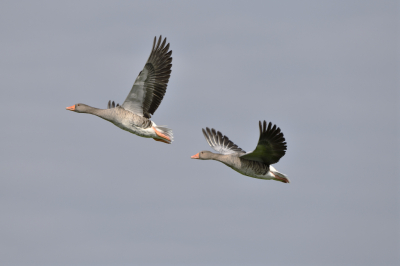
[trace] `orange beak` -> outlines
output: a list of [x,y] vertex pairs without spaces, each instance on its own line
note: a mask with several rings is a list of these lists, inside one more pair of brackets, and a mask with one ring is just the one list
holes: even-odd
[[199,153],[196,154],[190,157],[193,159],[199,159]]
[[75,105],[68,107],[66,107],[66,110],[69,110],[74,111],[75,109]]

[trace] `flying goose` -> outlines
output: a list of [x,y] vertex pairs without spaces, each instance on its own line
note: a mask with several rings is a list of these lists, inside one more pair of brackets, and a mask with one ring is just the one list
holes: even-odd
[[271,165],[276,163],[285,155],[287,147],[284,136],[279,127],[269,122],[268,127],[266,121],[263,122],[259,121],[260,137],[257,146],[255,150],[247,153],[235,144],[220,132],[212,128],[211,131],[207,126],[206,130],[202,129],[205,138],[211,148],[219,153],[213,153],[209,151],[202,151],[190,157],[193,159],[208,160],[215,160],[221,162],[230,167],[234,170],[244,175],[256,178],[270,180],[274,180],[286,183],[290,183],[289,179],[283,174],[279,172]]
[[148,59],[143,69],[139,74],[134,83],[130,92],[122,105],[109,101],[106,109],[99,109],[80,103],[74,105],[66,108],[68,110],[80,113],[87,113],[95,115],[112,123],[122,129],[139,136],[149,138],[169,144],[173,141],[173,137],[172,130],[163,126],[158,126],[150,119],[160,104],[165,94],[171,71],[172,63],[171,51],[169,51],[169,42],[166,46],[166,37],[161,44],[162,37],[160,36],[157,43],[155,36],[152,50]]

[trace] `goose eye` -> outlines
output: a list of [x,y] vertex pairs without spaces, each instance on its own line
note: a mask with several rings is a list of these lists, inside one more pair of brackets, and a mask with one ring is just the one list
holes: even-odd
[[79,104],[76,105],[79,106]]

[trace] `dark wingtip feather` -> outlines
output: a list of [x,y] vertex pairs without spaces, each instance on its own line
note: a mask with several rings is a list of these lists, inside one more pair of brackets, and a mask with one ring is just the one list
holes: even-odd
[[157,43],[155,50],[158,50],[161,42],[162,37],[160,34],[160,36]]
[[223,141],[223,136],[221,132],[219,131],[218,130],[217,135],[218,144],[221,145]]
[[265,162],[270,164],[278,162],[281,157],[285,155],[287,147],[284,136],[279,127],[271,122],[267,123],[264,119],[263,123],[259,122],[260,131],[262,126],[262,133],[261,133],[258,145],[265,146],[269,150],[268,154],[265,154],[264,157]]
[[207,135],[205,130],[204,129],[203,127],[202,130],[202,131],[205,137]]
[[[161,45],[160,49],[164,49],[163,48],[165,45],[167,38],[164,38],[164,39]],[[161,36],[160,35],[160,37],[161,37]]]
[[207,140],[208,142],[210,138],[210,137],[207,131],[202,128],[203,135],[204,135]]
[[162,35],[159,35],[158,41],[156,36],[153,43],[153,48],[146,65],[154,68],[150,70],[152,76],[154,79],[154,83],[148,83],[150,89],[153,92],[148,94],[144,100],[143,107],[144,116],[150,117],[156,111],[164,97],[167,87],[170,76],[171,71],[172,61],[171,55],[173,51],[168,51],[170,47],[170,43],[167,43],[167,38],[162,39]]
[[[268,127],[265,131],[267,132],[271,130],[272,124],[270,121],[268,124]],[[266,122],[264,122],[265,124],[263,125],[266,125]]]
[[[169,43],[163,48],[162,52],[164,53],[169,50],[170,43],[169,45]],[[166,39],[166,37],[164,41],[165,43]]]
[[152,52],[154,50],[156,42],[156,37],[155,35],[153,42]]

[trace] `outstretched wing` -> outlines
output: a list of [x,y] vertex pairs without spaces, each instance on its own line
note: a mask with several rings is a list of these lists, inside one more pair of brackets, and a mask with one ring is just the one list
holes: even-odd
[[123,108],[143,117],[150,118],[152,114],[156,111],[162,100],[165,94],[171,71],[172,63],[172,56],[171,58],[172,51],[169,51],[169,42],[166,46],[166,37],[161,44],[162,37],[160,36],[156,44],[156,36],[154,39],[152,51],[143,69],[139,74],[134,83],[130,92],[122,105]]
[[216,151],[222,154],[232,154],[236,153],[241,154],[246,152],[240,148],[235,144],[231,141],[229,139],[227,136],[222,135],[222,133],[212,128],[211,131],[207,126],[206,130],[202,129],[204,136],[211,148],[212,148]]
[[284,136],[279,127],[277,127],[270,122],[269,121],[268,128],[265,120],[262,125],[261,120],[259,123],[260,133],[260,137],[257,146],[255,150],[239,157],[246,159],[261,162],[267,164],[273,164],[279,162],[280,158],[284,156],[287,148]]

